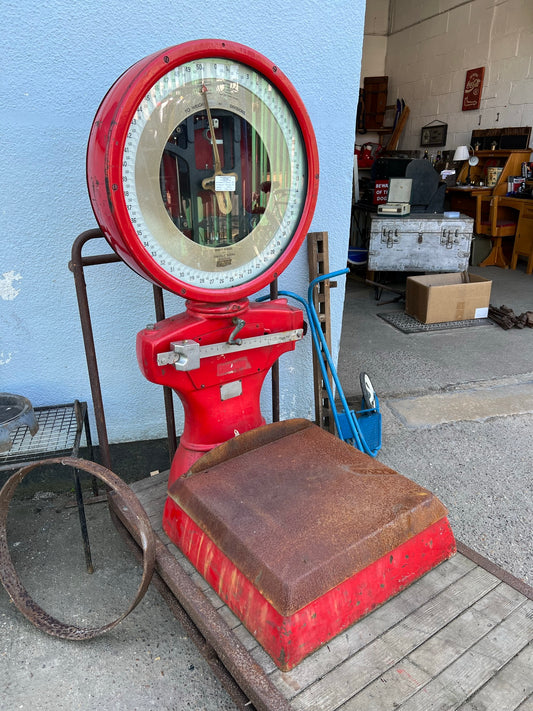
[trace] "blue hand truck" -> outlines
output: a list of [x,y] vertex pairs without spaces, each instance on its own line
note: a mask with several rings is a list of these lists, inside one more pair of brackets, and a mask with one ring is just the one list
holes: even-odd
[[[356,411],[350,409],[346,399],[322,329],[314,303],[314,289],[322,281],[340,276],[350,272],[347,268],[319,276],[311,281],[308,288],[307,301],[295,292],[280,290],[278,296],[285,296],[296,300],[303,306],[307,316],[311,333],[313,344],[321,372],[323,381],[330,401],[338,437],[372,457],[376,457],[381,447],[381,415],[379,407],[379,401],[368,375],[364,372],[360,374],[360,382],[362,393],[361,409]],[[328,374],[328,369],[334,382],[337,394],[342,406],[342,411],[338,412],[334,406],[334,395]],[[259,297],[258,301],[267,300],[269,296]]]

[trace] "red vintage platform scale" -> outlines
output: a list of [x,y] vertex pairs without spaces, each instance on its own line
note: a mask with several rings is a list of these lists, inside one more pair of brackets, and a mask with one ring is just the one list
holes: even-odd
[[167,533],[281,668],[286,670],[456,551],[445,508],[433,494],[307,421],[298,419],[266,425],[259,406],[262,384],[273,363],[303,336],[303,313],[282,299],[258,304],[247,299],[279,276],[296,254],[310,226],[318,192],[318,155],[312,124],[294,87],[276,65],[247,46],[221,40],[200,40],[172,47],[147,57],[128,69],[109,90],[94,119],[87,154],[88,189],[95,216],[110,245],[133,270],[152,282],[187,299],[184,312],[142,330],[137,337],[138,363],[147,380],[174,388],[184,407],[184,430],[171,469],[162,525]]

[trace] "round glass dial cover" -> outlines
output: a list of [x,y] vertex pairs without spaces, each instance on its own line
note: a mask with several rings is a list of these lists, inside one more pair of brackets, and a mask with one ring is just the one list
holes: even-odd
[[87,154],[87,170],[89,194],[95,215],[109,243],[132,268],[153,282],[188,298],[210,301],[227,301],[251,294],[273,280],[291,261],[305,236],[312,217],[318,189],[318,158],[313,130],[303,104],[287,78],[266,58],[243,45],[219,40],[202,40],[167,49],[140,61],[119,78],[101,104],[92,127]]

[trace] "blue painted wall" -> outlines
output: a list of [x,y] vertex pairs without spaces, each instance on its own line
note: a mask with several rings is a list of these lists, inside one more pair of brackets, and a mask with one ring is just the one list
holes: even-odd
[[[247,44],[276,62],[289,77],[305,103],[316,131],[321,165],[320,191],[312,229],[329,231],[331,270],[341,268],[346,264],[350,214],[352,162],[365,7],[365,0],[294,0],[204,2],[151,0],[77,2],[58,0],[42,3],[31,0],[3,0],[0,15],[3,32],[0,40],[2,129],[0,174],[0,391],[25,395],[35,406],[91,399],[72,275],[68,268],[72,243],[78,233],[96,226],[85,184],[85,149],[94,114],[105,93],[121,73],[140,58],[165,47],[201,37],[219,37]],[[161,388],[144,381],[138,369],[134,353],[136,332],[154,319],[150,285],[122,264],[87,268],[86,272],[110,441],[124,441],[165,436]],[[314,416],[309,338],[281,360],[282,417]],[[280,280],[280,287],[306,294],[307,260],[304,247]],[[333,293],[333,342],[338,345],[345,285],[341,279]],[[167,314],[184,310],[181,300],[172,296],[167,302]],[[268,387],[262,399],[268,420]],[[105,243],[85,253],[105,251]]]

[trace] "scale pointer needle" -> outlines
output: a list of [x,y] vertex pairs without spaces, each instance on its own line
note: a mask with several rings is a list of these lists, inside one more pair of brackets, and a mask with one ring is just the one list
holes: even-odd
[[[204,189],[214,191],[220,212],[225,215],[229,214],[232,210],[230,191],[216,190],[216,177],[224,175],[221,168],[221,163],[215,133],[213,121],[207,97],[208,88],[202,83],[201,93],[202,93],[208,120],[211,144],[212,144],[215,171],[213,176],[202,181],[202,186]],[[226,174],[237,179],[236,173]]]

